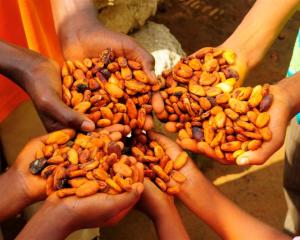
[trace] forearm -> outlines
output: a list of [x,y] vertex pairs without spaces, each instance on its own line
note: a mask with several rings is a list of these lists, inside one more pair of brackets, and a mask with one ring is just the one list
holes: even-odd
[[[164,208],[162,206],[160,215],[158,216],[153,220],[155,225],[156,230],[158,237],[158,239],[163,240],[167,240],[171,239],[176,240],[185,240],[189,239],[189,237],[185,229],[175,205],[172,204],[171,206]],[[175,227],[170,227],[172,226],[177,226]]]
[[0,40],[0,56],[2,56],[0,59],[0,73],[9,78],[15,82],[22,87],[24,87],[25,82],[24,80],[27,74],[29,69],[33,66],[37,59],[42,59],[39,54],[36,53],[27,49],[22,48],[18,46],[13,45]]
[[300,88],[300,72],[299,72],[292,76],[293,77],[286,78],[278,82],[278,84],[282,89],[288,98],[287,101],[290,105],[291,111],[291,116],[289,117],[292,117],[299,112],[300,112],[300,96],[299,92]]
[[[89,25],[96,23],[100,26],[100,24],[97,18],[97,12],[95,7],[93,4],[93,0],[51,0],[52,11],[56,30],[60,38],[76,38],[76,31],[73,30],[73,28],[78,29],[83,27]],[[72,31],[67,31],[69,29]],[[74,36],[71,35],[74,34]]]
[[32,202],[28,198],[23,190],[22,191],[21,185],[19,181],[16,177],[16,175],[12,169],[9,169],[8,171],[0,176],[0,194],[1,198],[0,205],[0,222],[3,222],[4,220],[17,214],[24,208],[28,206]]
[[249,239],[290,239],[278,231],[261,222],[248,214],[239,208],[216,189],[199,171],[195,171],[194,175],[189,177],[194,180],[184,183],[182,190],[179,197],[184,203],[191,210],[200,218],[204,221],[220,235],[224,239],[241,239],[245,240]]
[[70,222],[66,219],[68,219],[62,212],[59,206],[53,204],[46,201],[42,207],[30,220],[25,226],[19,234],[16,239],[26,239],[37,240],[41,239],[46,240],[62,240],[66,238],[72,231],[70,226]]
[[231,48],[239,54],[239,56],[245,60],[249,68],[254,67],[263,57],[291,15],[296,11],[299,0],[257,0],[252,8],[232,35],[227,39],[223,45],[226,48]]

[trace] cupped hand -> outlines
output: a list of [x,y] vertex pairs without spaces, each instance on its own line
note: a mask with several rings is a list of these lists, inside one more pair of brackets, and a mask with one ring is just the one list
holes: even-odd
[[[239,52],[235,52],[235,49],[229,47],[225,45],[221,45],[213,49],[216,50],[220,50],[233,52],[235,61],[234,64],[230,65],[230,69],[231,69],[237,72],[239,76],[237,81],[235,85],[237,87],[242,85],[249,71],[249,67],[247,65],[246,58],[241,54]],[[153,95],[152,101],[153,109],[157,116],[164,115],[165,109],[164,102],[162,97],[159,92],[158,92]],[[207,49],[212,49],[209,47],[207,48],[202,48],[190,55],[189,57],[195,58],[197,55],[202,53]],[[172,132],[174,128],[172,124],[165,126],[167,131]],[[181,146],[185,148],[184,144]],[[194,147],[190,149],[195,149]]]
[[[31,202],[35,202],[46,198],[46,180],[39,176],[32,174],[29,169],[30,163],[36,159],[36,151],[42,151],[43,147],[45,146],[44,142],[45,142],[49,135],[49,134],[39,137],[35,138],[28,142],[19,154],[16,160],[10,169],[17,176],[18,182],[26,196]],[[67,129],[62,130],[70,135],[75,135],[75,130]]]
[[[222,44],[219,46],[214,48],[215,51],[219,50],[232,52],[234,55],[234,63],[230,65],[230,69],[232,69],[236,71],[238,73],[239,77],[237,82],[237,86],[241,86],[243,83],[249,71],[249,66],[248,68],[246,60],[245,56],[244,56],[232,46],[228,46],[224,44]],[[202,50],[206,48],[202,48],[190,55],[191,57],[195,57],[200,53],[204,51]]]
[[269,128],[272,133],[272,137],[270,141],[264,141],[261,147],[254,151],[248,151],[239,156],[236,160],[236,162],[227,161],[223,159],[219,159],[216,154],[214,150],[208,143],[204,142],[198,142],[193,139],[185,139],[181,140],[177,139],[177,143],[184,148],[196,153],[206,155],[206,156],[216,160],[223,164],[251,165],[259,165],[265,163],[283,144],[288,124],[291,117],[291,106],[289,101],[289,97],[287,96],[285,91],[280,84],[270,86],[270,93],[273,94],[273,102],[268,112],[270,115],[270,121],[268,125]]
[[72,230],[73,231],[78,229],[110,226],[115,224],[121,220],[134,206],[140,198],[144,188],[142,183],[136,183],[132,185],[132,191],[115,195],[111,195],[104,193],[98,193],[88,197],[83,198],[79,198],[75,196],[68,197],[64,198],[60,198],[54,193],[46,199],[46,204],[54,207],[59,209],[61,216],[64,216],[65,221],[68,221]]
[[[50,134],[39,137],[35,138],[28,142],[19,154],[16,160],[10,169],[14,174],[18,180],[18,182],[22,189],[28,199],[32,202],[38,201],[46,198],[46,180],[38,175],[34,175],[29,171],[29,167],[30,163],[36,159],[36,151],[42,151],[45,145],[44,143]],[[119,141],[122,137],[127,135],[130,131],[129,126],[119,124],[115,124],[106,128],[100,129],[98,131],[106,131],[110,136],[113,141]],[[67,135],[73,136],[75,135],[75,131],[71,129],[63,129],[63,131],[69,134]]]
[[85,115],[75,111],[68,107],[61,99],[62,91],[60,72],[60,70],[56,62],[36,54],[33,60],[32,60],[25,76],[26,81],[25,81],[23,86],[30,96],[47,130],[51,131],[68,127],[79,129],[86,131],[92,131],[95,127],[94,123],[88,118]]
[[[162,134],[158,133],[154,131],[149,131],[148,134],[150,138],[151,139],[158,142],[163,148],[164,149],[166,154],[170,157],[171,160],[175,160],[183,150],[182,149],[179,145],[169,138]],[[168,187],[173,187],[171,186],[177,185],[182,189],[189,185],[194,184],[195,184],[193,178],[199,174],[199,171],[196,166],[190,158],[188,158],[188,162],[179,170],[178,171],[184,175],[187,179],[184,183],[179,185],[173,180],[172,179],[167,183]]]
[[268,112],[270,115],[270,121],[268,126],[272,133],[272,138],[269,142],[264,142],[260,148],[254,151],[248,151],[238,157],[236,161],[237,165],[254,165],[258,164],[259,165],[264,163],[283,145],[285,137],[287,127],[291,118],[291,106],[289,101],[289,97],[286,94],[286,92],[283,87],[279,84],[270,87],[270,91],[273,95],[273,102]]
[[[85,58],[89,58],[98,57],[101,52],[107,48],[111,48],[117,56],[123,56],[127,58],[141,63],[145,72],[147,75],[151,84],[158,83],[154,71],[154,57],[142,47],[132,38],[124,34],[111,31],[102,26],[100,22],[91,21],[89,24],[78,27],[71,25],[65,26],[65,31],[70,32],[63,35],[61,40],[64,56],[66,60],[81,60]],[[152,117],[148,114],[144,127],[146,131],[153,127],[153,122]]]

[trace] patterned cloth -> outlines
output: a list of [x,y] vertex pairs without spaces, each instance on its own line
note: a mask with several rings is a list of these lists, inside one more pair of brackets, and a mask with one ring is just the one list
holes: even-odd
[[[295,73],[300,71],[300,27],[299,30],[296,41],[294,47],[293,53],[289,68],[287,74],[288,78],[289,77],[295,74]],[[299,112],[296,116],[298,124],[300,124],[300,114]]]

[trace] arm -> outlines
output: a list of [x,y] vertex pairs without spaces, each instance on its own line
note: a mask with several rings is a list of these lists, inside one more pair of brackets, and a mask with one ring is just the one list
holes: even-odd
[[0,57],[0,73],[9,78],[19,85],[23,88],[27,87],[26,86],[26,80],[30,74],[30,70],[36,65],[40,64],[44,61],[47,62],[47,59],[36,53],[32,51],[19,47],[6,43],[0,40],[0,55],[5,57]]
[[[22,149],[13,165],[5,173],[0,176],[0,194],[1,198],[0,205],[0,222],[20,212],[24,208],[35,202],[42,200],[46,198],[45,187],[46,189],[46,180],[41,177],[30,174],[29,167],[30,163],[34,160],[37,151],[42,151],[44,146],[44,142],[48,135],[43,136],[39,137],[32,140]],[[62,130],[70,134],[75,134],[73,130],[68,129]]]
[[113,32],[107,29],[101,24],[97,18],[97,12],[92,0],[51,0],[52,9],[56,30],[59,36],[65,58],[71,60],[82,59],[86,57],[96,57],[103,50],[107,48],[112,48],[117,56],[124,56],[128,58],[142,63],[144,70],[153,84],[157,81],[154,72],[154,58],[133,39],[123,34]]
[[[290,239],[290,238],[281,233],[248,214],[233,203],[215,188],[203,175],[197,168],[191,159],[179,170],[183,175],[187,176],[187,180],[180,186],[181,191],[178,193],[177,197],[193,212],[204,221],[224,239],[239,239],[248,240],[256,239],[277,240]],[[175,160],[182,150],[176,143],[164,136],[154,132],[150,132],[150,137],[160,143],[164,148],[166,152],[172,160]]]
[[284,1],[280,0],[257,0],[252,8],[245,17],[241,23],[231,36],[223,43],[221,47],[233,49],[237,53],[240,58],[244,59],[247,65],[251,70],[263,57],[285,24],[296,10],[300,0],[288,0]]
[[144,181],[144,191],[142,195],[141,199],[139,203],[140,208],[151,218],[155,226],[158,237],[158,239],[165,240],[171,239],[176,240],[181,240],[190,239],[183,225],[179,214],[174,203],[174,199],[158,189],[153,182],[146,178]]
[[200,218],[204,221],[224,239],[241,239],[245,240],[249,239],[268,239],[272,240],[279,239],[277,240],[292,239],[264,223],[253,217],[241,209],[228,199],[221,193],[203,176],[201,172],[195,169],[192,176],[189,176],[190,181],[182,186],[182,190],[178,196],[188,208],[189,208]]
[[140,183],[134,183],[131,191],[116,195],[110,195],[103,193],[99,193],[89,197],[80,199],[75,196],[61,199],[58,198],[55,193],[48,198],[42,207],[25,226],[16,239],[27,239],[64,240],[71,232],[84,228],[103,227],[113,225],[122,219],[131,209],[139,199],[141,194],[143,191],[143,185]]
[[299,93],[298,89],[300,89],[300,72],[288,78],[286,78],[280,81],[275,85],[271,86],[271,92],[274,97],[273,102],[271,107],[268,111],[271,117],[270,118],[269,127],[272,133],[272,138],[269,142],[264,142],[262,146],[255,151],[250,151],[246,152],[238,157],[236,161],[237,165],[262,164],[266,161],[283,145],[285,137],[287,127],[291,118],[300,111],[300,100]]
[[[0,205],[0,223],[9,218],[17,214],[24,208],[30,205],[32,202],[25,193],[20,184],[20,182],[15,171],[11,169],[8,170],[8,171],[0,176],[0,194],[1,198]],[[12,188],[13,185],[13,190]]]
[[48,130],[52,130],[68,126],[88,131],[95,129],[94,123],[85,116],[67,107],[61,100],[61,85],[60,70],[57,64],[53,61],[33,51],[6,43],[0,40],[0,56],[4,56],[0,58],[0,73],[9,78],[24,89],[29,94],[37,109],[39,114]]

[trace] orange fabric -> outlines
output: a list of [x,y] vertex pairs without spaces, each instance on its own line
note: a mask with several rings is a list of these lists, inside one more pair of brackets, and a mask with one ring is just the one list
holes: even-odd
[[[29,48],[53,59],[61,63],[63,59],[61,53],[58,40],[55,31],[51,11],[50,0],[0,0],[0,38],[5,41]],[[27,94],[15,84],[2,76],[0,76],[0,122],[8,116],[19,104],[28,99]]]

